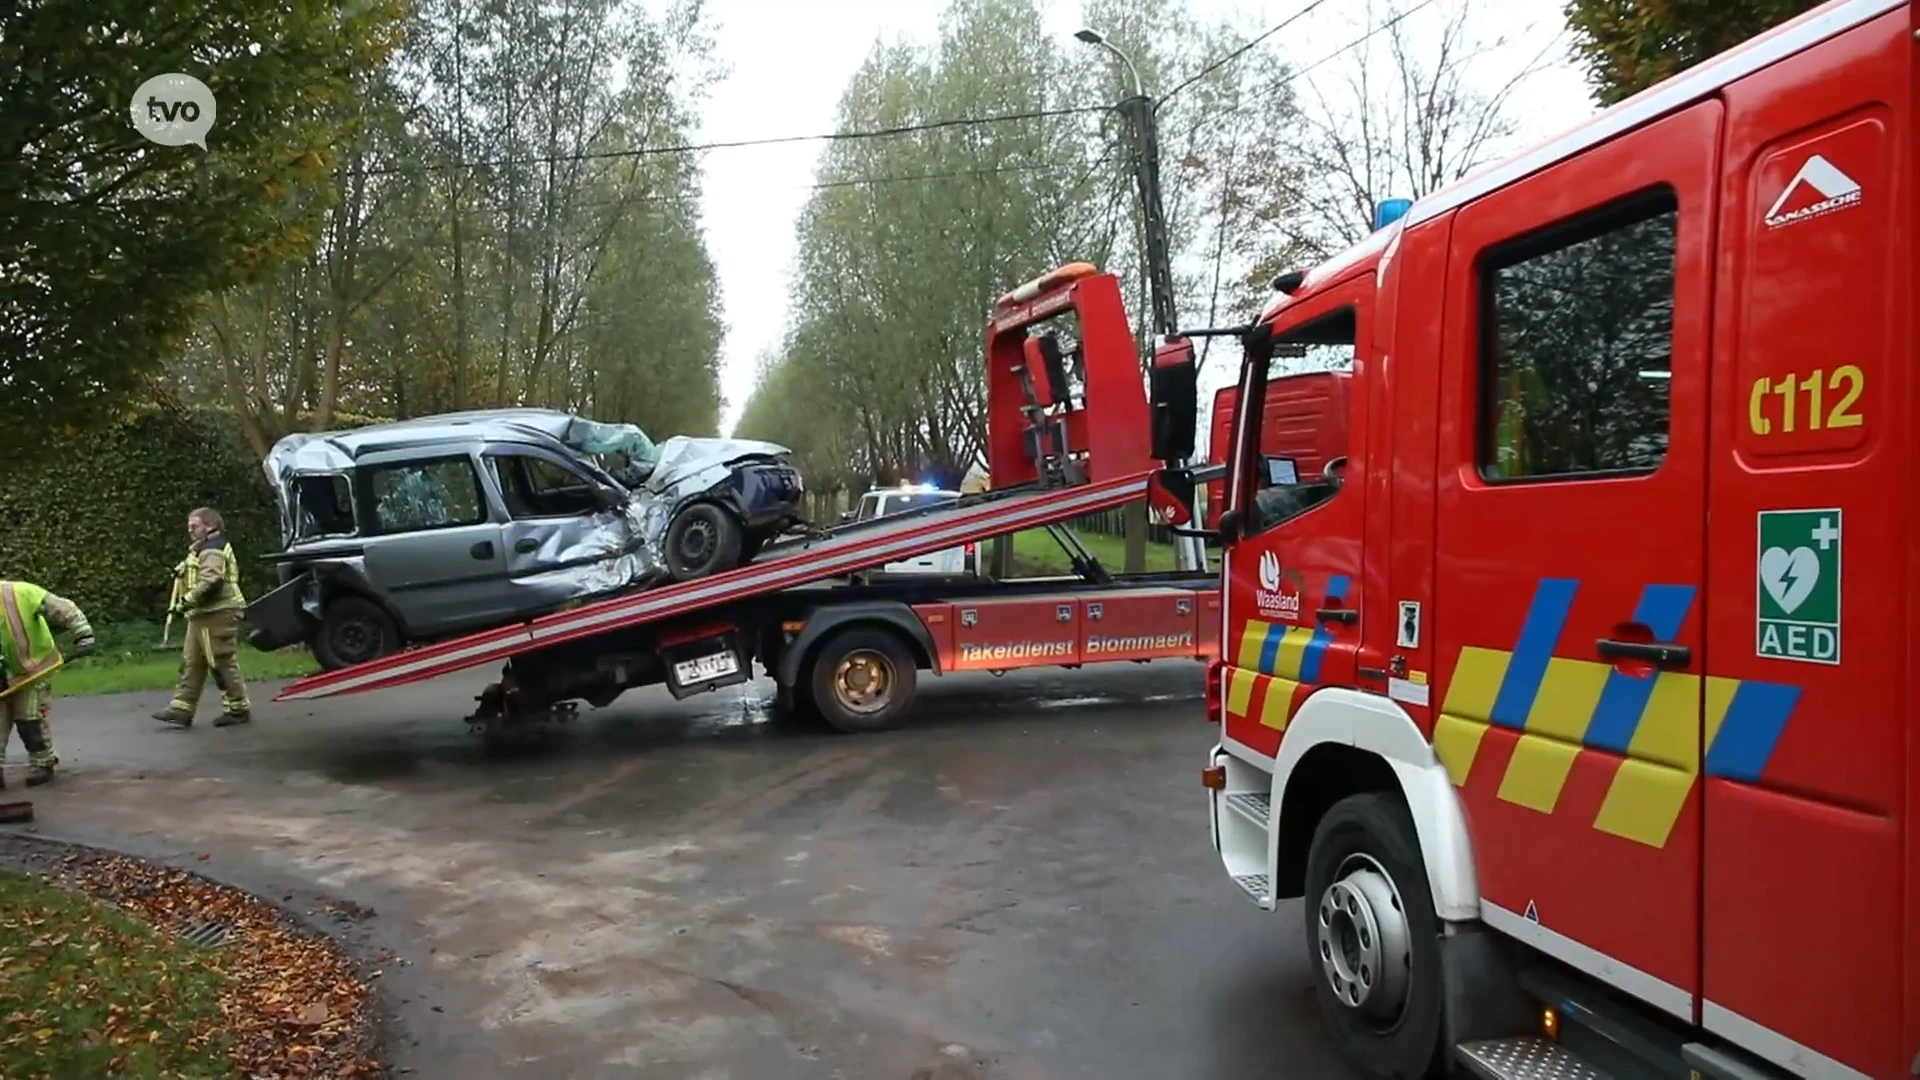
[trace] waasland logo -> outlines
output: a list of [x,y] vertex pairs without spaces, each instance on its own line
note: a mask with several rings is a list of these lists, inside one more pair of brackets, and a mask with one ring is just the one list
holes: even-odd
[[1256,608],[1263,617],[1297,622],[1301,609],[1301,595],[1304,589],[1304,576],[1296,568],[1283,571],[1276,552],[1262,552],[1258,567],[1259,588],[1255,594]]
[[1779,228],[1824,216],[1859,205],[1864,197],[1861,185],[1822,156],[1815,154],[1809,158],[1780,194],[1763,219],[1769,228]]

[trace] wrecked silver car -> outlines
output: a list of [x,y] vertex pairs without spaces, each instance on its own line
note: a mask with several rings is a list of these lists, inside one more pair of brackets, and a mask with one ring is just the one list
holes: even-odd
[[804,484],[781,445],[743,440],[675,437],[656,444],[634,425],[601,423],[552,409],[500,409],[448,414],[345,431],[290,435],[276,443],[263,464],[280,510],[283,551],[273,557],[282,585],[254,601],[246,611],[250,642],[265,650],[306,642],[327,669],[362,663],[413,644],[532,618],[583,600],[731,569],[750,561],[767,542],[803,521]]

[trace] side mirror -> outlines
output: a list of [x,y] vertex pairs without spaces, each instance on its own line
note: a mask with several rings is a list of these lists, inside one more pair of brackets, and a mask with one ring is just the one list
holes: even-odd
[[1194,452],[1197,406],[1197,371],[1191,339],[1171,338],[1157,346],[1150,378],[1152,457],[1167,463],[1184,463]]
[[852,510],[840,512],[838,520],[843,524],[852,522],[855,516]]
[[616,510],[624,508],[628,502],[626,494],[609,487],[596,485],[594,489],[597,501],[603,510]]

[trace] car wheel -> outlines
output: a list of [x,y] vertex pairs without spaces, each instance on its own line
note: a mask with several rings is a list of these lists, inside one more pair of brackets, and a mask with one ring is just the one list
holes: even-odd
[[338,596],[326,605],[321,623],[311,640],[311,649],[323,670],[334,670],[371,661],[398,651],[400,635],[394,621],[378,604],[359,596]]
[[911,706],[917,692],[917,664],[898,634],[872,627],[854,627],[833,636],[814,652],[809,679],[812,705],[826,721],[841,732],[858,733],[879,731],[896,726]]
[[1384,1080],[1408,1080],[1441,1074],[1443,1064],[1441,963],[1438,926],[1416,834],[1404,807],[1388,795],[1368,793],[1347,797],[1330,808],[1318,824],[1308,852],[1303,903],[1306,937],[1313,961],[1315,994],[1341,1052],[1363,1075]]
[[683,509],[670,524],[666,540],[666,562],[674,580],[683,581],[703,577],[733,568],[739,564],[744,539],[742,527],[724,508],[712,503],[697,503]]

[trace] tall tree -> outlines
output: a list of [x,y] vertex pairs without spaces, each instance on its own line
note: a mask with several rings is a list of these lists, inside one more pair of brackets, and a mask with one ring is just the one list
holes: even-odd
[[1602,103],[1611,105],[1818,5],[1824,0],[1568,0],[1563,11],[1576,40],[1574,46]]
[[640,0],[421,0],[412,7],[407,43],[389,67],[368,78],[357,135],[342,147],[335,191],[311,258],[287,265],[269,280],[220,295],[174,375],[190,394],[230,405],[259,452],[288,431],[332,427],[344,415],[403,417],[452,409],[519,404],[549,405],[636,423],[658,434],[713,432],[718,420],[717,352],[722,331],[714,275],[697,216],[698,161],[657,148],[690,142],[695,107],[709,77],[699,3],[679,3],[656,15]]
[[[327,197],[335,147],[349,131],[352,111],[338,106],[354,93],[357,73],[378,69],[398,42],[401,8],[389,0],[340,5],[329,0],[16,0],[0,12],[0,348],[0,439],[15,452],[47,430],[81,425],[135,395],[184,342],[207,294],[271,275],[278,263],[312,249]],[[219,109],[206,148],[150,144],[131,127],[131,97],[146,78],[173,71],[193,75],[208,86]]]
[[[1489,58],[1514,43],[1510,27],[1490,33],[1473,0],[1449,0],[1432,11],[1423,33],[1412,18],[1419,6],[1407,0],[1369,0],[1353,12],[1354,38],[1302,90],[1307,121],[1295,149],[1299,163],[1316,181],[1305,195],[1307,215],[1324,254],[1331,254],[1369,235],[1377,203],[1391,197],[1419,198],[1461,177],[1492,158],[1515,131],[1511,108],[1516,93],[1561,42],[1556,37],[1524,64],[1489,72]],[[1269,263],[1259,268],[1262,276],[1287,267]]]

